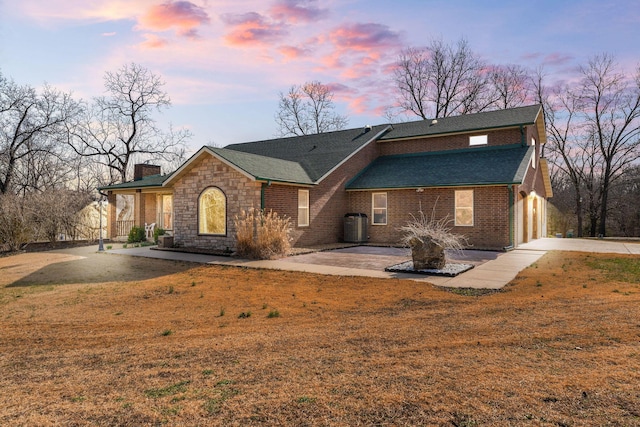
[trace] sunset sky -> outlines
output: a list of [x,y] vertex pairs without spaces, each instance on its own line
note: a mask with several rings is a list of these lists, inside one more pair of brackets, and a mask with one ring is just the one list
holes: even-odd
[[333,87],[339,112],[350,117],[349,128],[386,122],[381,112],[394,101],[390,71],[402,47],[426,45],[434,37],[452,43],[464,36],[474,51],[493,64],[518,64],[532,69],[542,65],[552,79],[558,80],[576,77],[575,67],[599,52],[613,53],[622,67],[630,72],[640,63],[640,2],[636,0],[385,0],[195,0],[189,1],[123,0],[0,0],[0,72],[19,83],[39,86],[45,81],[57,88],[73,92],[76,97],[86,99],[103,94],[103,72],[114,71],[130,61],[143,65],[164,78],[173,106],[160,117],[163,124],[189,128],[195,136],[190,143],[191,152],[205,144],[226,144],[276,137],[275,115],[279,92],[309,80],[318,80]]

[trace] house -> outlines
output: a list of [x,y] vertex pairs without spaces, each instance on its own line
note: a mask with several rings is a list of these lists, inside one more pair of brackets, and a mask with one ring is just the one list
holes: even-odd
[[235,245],[234,217],[251,207],[271,210],[291,218],[293,225],[293,245],[301,247],[339,242],[344,239],[344,216],[351,213],[365,213],[368,219],[367,242],[377,244],[396,244],[400,238],[398,229],[421,211],[430,216],[451,218],[452,232],[466,235],[473,248],[505,250],[546,235],[546,203],[552,192],[547,164],[540,154],[546,140],[544,119],[541,105],[523,107],[423,121],[372,126],[326,133],[228,145],[224,148],[203,147],[170,175],[161,175],[157,166],[136,165],[134,181],[102,188],[109,194],[109,238],[124,236],[133,224],[153,223],[172,232],[176,246],[210,250],[232,249]]

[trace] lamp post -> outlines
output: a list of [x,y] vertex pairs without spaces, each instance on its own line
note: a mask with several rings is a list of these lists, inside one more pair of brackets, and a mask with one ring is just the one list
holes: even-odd
[[102,206],[103,198],[101,195],[99,202],[99,244],[98,251],[100,252],[104,251],[103,240],[103,234],[102,223],[103,225],[102,216],[103,218],[102,211]]

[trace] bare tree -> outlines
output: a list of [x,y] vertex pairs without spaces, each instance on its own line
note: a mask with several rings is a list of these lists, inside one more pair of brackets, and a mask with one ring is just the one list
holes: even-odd
[[398,93],[397,103],[401,112],[415,114],[423,119],[445,117],[494,109],[508,108],[523,105],[529,97],[529,73],[524,67],[513,65],[489,65],[473,52],[465,39],[460,39],[454,46],[439,40],[433,40],[426,48],[409,47],[400,53],[394,72],[395,85]]
[[493,90],[493,94],[490,99],[492,100],[495,107],[499,109],[504,109],[517,107],[525,104],[530,96],[530,85],[531,77],[526,69],[522,66],[510,64],[512,65],[504,65],[494,66],[489,72],[489,81]]
[[278,110],[275,116],[280,136],[287,136],[315,134],[344,129],[348,122],[348,117],[337,114],[334,110],[333,94],[329,86],[323,84],[318,81],[311,81],[299,86],[293,85],[286,94],[280,92]]
[[397,100],[402,111],[413,113],[424,119],[429,117],[436,118],[481,111],[490,107],[495,102],[488,94],[489,87],[485,71],[486,65],[470,48],[466,39],[460,39],[455,46],[448,45],[441,40],[433,40],[428,47],[422,48],[409,47],[401,52],[394,74],[395,81],[399,96]]
[[[585,177],[593,173],[584,169],[589,165],[589,157],[594,151],[587,146],[581,144],[583,140],[577,124],[577,116],[579,112],[579,98],[566,86],[552,88],[546,87],[544,81],[545,77],[543,69],[539,69],[533,81],[536,99],[543,107],[549,142],[544,148],[544,157],[550,160],[555,169],[554,173],[556,182],[561,182],[566,178],[572,184],[575,201],[575,212],[577,219],[577,237],[583,237],[583,197]],[[564,192],[558,193],[558,197],[567,196],[572,193]],[[566,202],[560,200],[556,205],[561,206]],[[563,176],[557,176],[561,172]]]
[[[32,188],[37,189],[39,176],[35,176],[33,166],[44,161],[52,162],[64,155],[66,147],[63,143],[66,124],[74,118],[80,111],[78,103],[74,101],[69,93],[63,93],[47,85],[40,91],[27,85],[19,85],[0,74],[0,194]],[[47,169],[47,179],[56,182],[61,181],[66,173],[66,168],[57,168]]]
[[579,88],[579,94],[582,105],[582,114],[589,134],[593,139],[601,157],[601,195],[598,234],[604,236],[607,232],[606,226],[610,188],[640,156],[640,67],[636,71],[635,80],[629,81],[624,74],[619,71],[613,57],[608,54],[602,54],[591,58],[586,66],[581,68],[582,78]]
[[72,134],[71,145],[79,155],[91,157],[97,163],[106,167],[110,171],[111,183],[119,181],[124,182],[128,180],[134,160],[149,159],[171,161],[184,156],[184,144],[191,135],[187,130],[174,131],[170,125],[167,131],[160,130],[153,115],[162,111],[170,106],[170,98],[164,90],[164,82],[149,70],[139,65],[132,63],[123,66],[117,72],[107,72],[104,78],[105,86],[108,96],[94,98],[93,103],[86,111],[85,119],[69,130]]

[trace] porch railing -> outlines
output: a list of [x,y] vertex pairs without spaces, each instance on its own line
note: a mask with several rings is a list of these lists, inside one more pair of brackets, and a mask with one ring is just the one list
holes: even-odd
[[120,221],[116,221],[116,226],[117,236],[120,237],[124,236],[128,236],[131,229],[134,225],[134,220],[118,220]]

